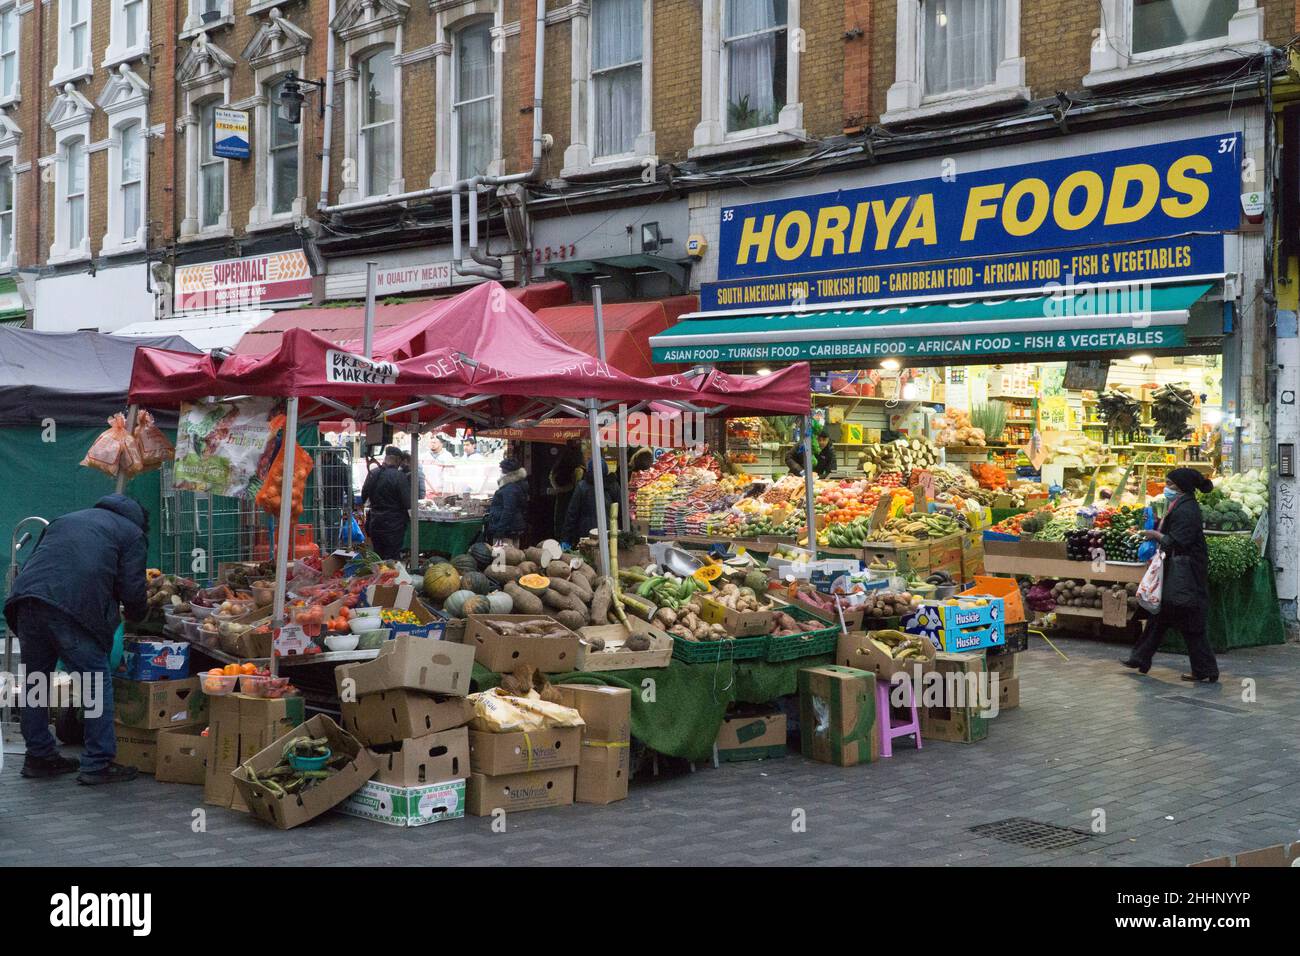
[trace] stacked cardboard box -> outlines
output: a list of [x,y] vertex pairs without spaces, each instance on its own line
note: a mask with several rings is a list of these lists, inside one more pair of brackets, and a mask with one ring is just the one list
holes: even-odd
[[381,646],[379,656],[368,662],[337,666],[335,674],[341,702],[343,728],[363,744],[378,768],[375,775],[338,806],[342,812],[396,826],[411,827],[465,816],[465,784],[470,765],[468,722],[474,710],[467,696],[474,659],[474,648],[433,638],[402,633]]
[[879,758],[880,742],[876,729],[875,674],[870,671],[837,665],[802,668],[798,674],[801,745],[802,753],[807,758],[844,767],[873,762]]
[[921,724],[923,738],[957,742],[977,742],[987,738],[989,721],[985,715],[986,707],[994,705],[988,698],[991,686],[984,651],[956,653],[938,652],[934,662],[935,677],[942,681],[943,690],[940,704],[930,704],[931,693],[928,687],[922,692]]
[[262,699],[236,693],[210,698],[208,750],[204,782],[204,799],[206,803],[248,813],[248,805],[235,784],[233,773],[240,765],[268,747],[273,741],[304,722],[304,699],[298,696],[275,699]]
[[739,762],[753,760],[786,757],[788,726],[785,714],[746,706],[740,710],[725,715],[716,740],[718,759],[723,762]]
[[112,681],[114,727],[117,744],[117,762],[127,766],[134,766],[143,773],[154,774],[158,766],[160,751],[172,752],[180,738],[168,739],[175,731],[201,733],[208,716],[208,697],[201,692],[198,678],[139,681],[116,678]]
[[627,798],[630,780],[631,706],[631,692],[628,688],[574,684],[557,686],[564,704],[577,710],[584,720],[582,747],[575,776],[575,798],[578,803],[604,805]]

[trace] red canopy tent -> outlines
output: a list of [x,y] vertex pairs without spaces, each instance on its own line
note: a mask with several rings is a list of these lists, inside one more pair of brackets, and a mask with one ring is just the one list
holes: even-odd
[[[698,296],[688,295],[653,301],[610,303],[602,304],[602,319],[607,360],[615,367],[639,377],[651,377],[660,373],[652,363],[648,340],[676,323],[679,316],[698,309]],[[540,309],[527,303],[541,322],[571,345],[590,354],[598,354],[596,327],[593,304],[571,304]]]

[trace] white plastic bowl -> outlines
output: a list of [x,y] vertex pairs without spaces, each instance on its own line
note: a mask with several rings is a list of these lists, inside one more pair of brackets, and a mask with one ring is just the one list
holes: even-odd
[[352,634],[357,636],[370,631],[381,628],[381,618],[378,616],[359,618],[354,617],[349,620],[349,627]]
[[360,640],[359,634],[355,633],[351,635],[344,635],[338,634],[329,636],[325,640],[326,647],[331,651],[343,652],[347,652],[356,650]]
[[216,607],[204,607],[196,604],[192,604],[191,609],[194,616],[200,621],[215,613]]

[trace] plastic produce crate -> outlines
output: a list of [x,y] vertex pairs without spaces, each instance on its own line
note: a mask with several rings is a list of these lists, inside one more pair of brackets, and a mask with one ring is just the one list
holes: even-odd
[[[838,623],[820,629],[799,634],[782,636],[769,636],[766,657],[767,662],[780,662],[835,652],[840,632]],[[822,622],[822,617],[799,607],[791,605],[780,609],[797,620]]]
[[716,663],[720,661],[736,661],[762,659],[766,655],[769,638],[768,634],[717,641],[693,642],[674,636],[672,658],[685,663]]

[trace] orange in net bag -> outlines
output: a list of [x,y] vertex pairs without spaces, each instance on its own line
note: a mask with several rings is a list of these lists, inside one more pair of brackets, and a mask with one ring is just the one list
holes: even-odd
[[[282,443],[255,499],[256,504],[269,514],[278,517],[281,501],[281,491],[284,463],[284,447]],[[306,480],[315,465],[311,456],[299,446],[295,445],[295,462],[292,479],[291,515],[295,521],[302,512]],[[281,416],[272,422],[273,429],[272,436],[283,429],[285,419]]]
[[152,415],[146,410],[139,410],[137,417],[137,422],[133,435],[140,449],[143,470],[153,470],[159,468],[174,456],[174,447],[157,425]]
[[139,444],[126,428],[125,416],[121,413],[116,413],[107,420],[109,427],[96,438],[80,464],[98,470],[115,479],[124,467],[128,475],[138,474],[143,468],[143,459]]

